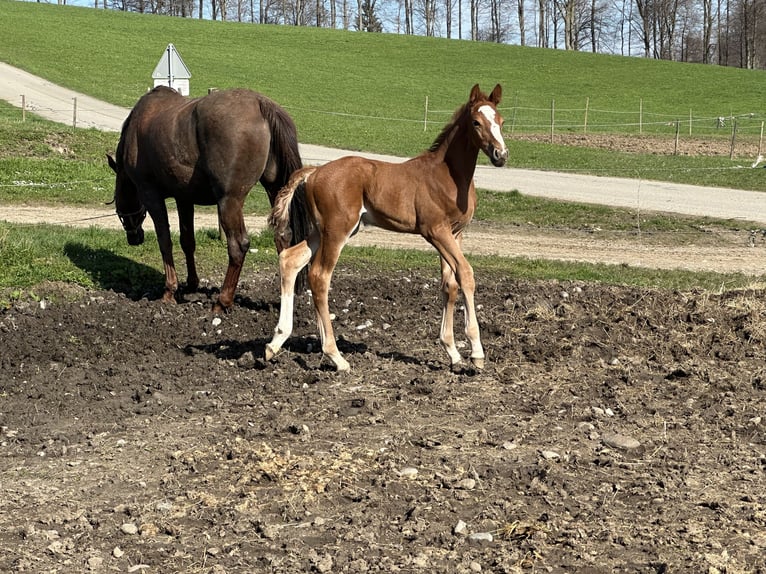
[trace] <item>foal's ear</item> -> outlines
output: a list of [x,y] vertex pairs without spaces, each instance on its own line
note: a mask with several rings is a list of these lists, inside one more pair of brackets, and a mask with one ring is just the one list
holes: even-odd
[[488,100],[497,106],[501,102],[502,96],[502,88],[500,84],[497,84],[491,93]]
[[475,102],[481,99],[482,94],[478,83],[473,86],[473,87],[470,94],[469,102]]
[[106,155],[109,167],[116,173],[117,173],[118,169],[117,164],[113,156],[112,155],[107,153]]

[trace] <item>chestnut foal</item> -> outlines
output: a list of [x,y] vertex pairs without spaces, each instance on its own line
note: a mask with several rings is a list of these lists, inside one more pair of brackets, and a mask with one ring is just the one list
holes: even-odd
[[396,232],[421,234],[438,252],[441,259],[443,306],[440,340],[454,368],[462,361],[454,341],[453,318],[458,289],[462,289],[465,301],[465,332],[471,344],[471,360],[476,369],[483,369],[485,356],[481,342],[474,301],[475,282],[472,268],[461,251],[462,233],[474,214],[477,199],[473,179],[479,150],[483,151],[494,166],[503,167],[509,154],[502,135],[503,120],[497,110],[503,92],[498,84],[487,97],[476,84],[472,89],[468,101],[457,110],[449,124],[445,126],[429,150],[403,163],[390,163],[353,156],[341,158],[318,167],[309,167],[296,171],[277,197],[270,218],[278,245],[282,247],[279,257],[281,280],[281,306],[279,320],[273,339],[265,348],[267,361],[275,356],[292,332],[295,282],[299,272],[310,263],[308,279],[317,316],[323,351],[333,362],[338,371],[349,371],[350,365],[337,349],[328,304],[328,293],[332,274],[343,247],[363,222]]

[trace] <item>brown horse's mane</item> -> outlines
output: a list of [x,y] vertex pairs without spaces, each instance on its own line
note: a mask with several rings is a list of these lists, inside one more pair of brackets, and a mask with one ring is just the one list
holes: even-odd
[[[455,111],[451,120],[442,130],[441,132],[434,141],[429,149],[429,152],[435,152],[440,149],[442,145],[446,142],[451,135],[453,131],[460,123],[470,110],[471,106],[471,102],[467,102]],[[485,97],[483,93],[481,97]]]
[[285,185],[293,172],[302,167],[302,162],[299,151],[297,129],[291,117],[279,106],[265,96],[259,97],[262,116],[267,120],[271,130],[271,145],[274,151],[274,155],[282,160],[279,174],[274,188],[279,189]]

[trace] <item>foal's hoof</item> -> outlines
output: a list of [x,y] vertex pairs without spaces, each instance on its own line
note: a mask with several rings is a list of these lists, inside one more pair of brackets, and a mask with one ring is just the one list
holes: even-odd
[[274,350],[271,345],[272,344],[267,344],[265,347],[265,357],[266,361],[270,361],[278,354],[279,350]]
[[480,370],[484,369],[485,365],[485,358],[483,357],[473,357],[472,356],[471,361],[473,365],[476,370]]

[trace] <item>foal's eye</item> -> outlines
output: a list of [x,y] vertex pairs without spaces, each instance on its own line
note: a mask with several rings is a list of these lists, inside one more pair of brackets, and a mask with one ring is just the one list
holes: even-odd
[[475,127],[479,127],[481,125],[479,121],[477,120],[473,120],[473,124]]

